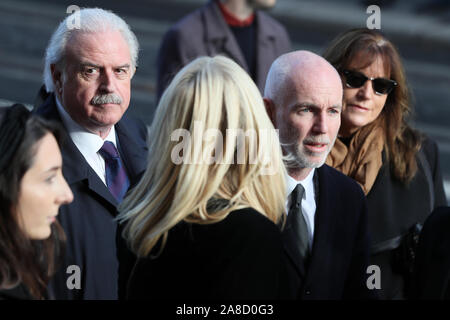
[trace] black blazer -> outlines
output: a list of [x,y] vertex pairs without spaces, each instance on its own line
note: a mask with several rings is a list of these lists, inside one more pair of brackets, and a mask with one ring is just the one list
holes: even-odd
[[365,197],[359,185],[351,179],[327,165],[324,165],[317,170],[319,186],[316,191],[317,207],[315,218],[315,228],[312,253],[307,271],[302,265],[296,249],[296,244],[291,242],[288,237],[284,237],[285,249],[290,261],[288,265],[290,280],[290,293],[300,299],[311,300],[322,299],[326,300],[351,299],[364,299],[377,297],[376,295],[368,290],[366,284],[369,251],[368,247],[369,239],[367,229],[367,210]]
[[413,299],[450,299],[450,207],[439,207],[433,211],[425,223],[421,233],[417,252],[411,297]]
[[[113,219],[117,214],[117,201],[94,171],[89,165],[70,138],[67,136],[61,149],[63,160],[63,173],[74,195],[74,200],[71,204],[60,207],[58,219],[63,227],[67,237],[66,255],[60,270],[51,281],[50,286],[56,299],[117,299],[118,262],[116,255],[115,237],[117,224]],[[148,150],[146,143],[147,130],[143,122],[132,120],[125,115],[115,126],[119,150],[130,179],[132,183],[145,169]],[[52,119],[62,123],[52,94],[35,112],[48,119]],[[66,273],[67,267],[74,264],[81,268],[81,289],[67,289],[66,280],[74,273]]]
[[[170,230],[166,244],[160,256],[155,259],[149,257],[138,259],[128,283],[127,295],[129,299],[198,299],[205,300],[212,299],[216,300],[231,299],[268,299],[287,298],[286,291],[287,282],[281,234],[279,228],[264,216],[253,209],[247,208],[231,212],[223,221],[207,225],[193,224],[181,222]],[[155,247],[152,251],[153,255],[159,248]]]
[[[374,184],[367,196],[368,210],[369,232],[371,236],[371,252],[370,263],[380,266],[381,272],[381,290],[378,291],[380,299],[403,299],[407,298],[406,288],[403,275],[393,268],[394,251],[401,243],[390,239],[399,238],[407,233],[409,228],[416,223],[423,224],[434,208],[447,205],[439,161],[438,144],[426,137],[422,144],[422,152],[424,163],[418,160],[418,170],[415,176],[407,186],[394,178],[383,151],[383,158],[384,162],[378,174]],[[426,175],[427,167],[430,175],[429,182]]]
[[21,283],[19,284],[13,288],[9,289],[0,289],[0,300],[31,300],[35,299],[33,297],[27,288]]

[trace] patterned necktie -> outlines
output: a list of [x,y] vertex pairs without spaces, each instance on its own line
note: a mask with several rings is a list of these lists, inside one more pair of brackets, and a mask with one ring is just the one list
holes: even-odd
[[307,225],[301,209],[302,198],[305,191],[301,184],[297,184],[296,188],[295,188],[291,194],[291,204],[288,215],[287,222],[290,227],[293,234],[298,247],[301,258],[304,263],[305,267],[307,267],[309,256],[309,235]]
[[123,164],[121,160],[118,152],[116,148],[113,143],[109,141],[105,141],[102,147],[99,151],[100,155],[104,158],[105,162],[106,182],[108,188],[120,204],[130,184]]

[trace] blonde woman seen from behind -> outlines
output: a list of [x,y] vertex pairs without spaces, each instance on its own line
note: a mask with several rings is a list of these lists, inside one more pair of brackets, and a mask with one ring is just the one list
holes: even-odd
[[124,224],[123,235],[129,247],[138,258],[128,282],[127,299],[203,298],[212,299],[273,299],[285,297],[285,285],[282,240],[278,225],[283,225],[285,194],[285,171],[277,135],[266,113],[259,91],[248,75],[233,60],[219,56],[197,58],[178,73],[161,98],[150,132],[148,167],[142,179],[122,203],[119,219]]

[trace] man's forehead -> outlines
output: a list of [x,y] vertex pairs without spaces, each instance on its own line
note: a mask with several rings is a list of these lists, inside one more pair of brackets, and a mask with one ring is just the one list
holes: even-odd
[[312,83],[306,83],[298,88],[298,93],[309,96],[319,98],[323,96],[342,96],[343,89],[341,83],[329,83],[314,82]]
[[340,106],[342,103],[343,91],[341,83],[336,84],[332,82],[318,82],[310,81],[308,82],[304,82],[298,85],[295,90],[291,90],[291,104],[312,104],[316,105],[320,107],[331,106]]
[[121,32],[117,30],[105,30],[107,31],[87,32],[81,31],[77,32],[73,32],[67,39],[67,47],[73,49],[101,50],[102,48],[109,49],[116,47],[129,49],[128,44]]
[[81,64],[91,64],[102,65],[105,61],[117,65],[123,65],[131,63],[130,51],[127,43],[119,31],[102,31],[100,32],[84,32],[76,33],[69,38],[66,48],[66,55],[71,58],[71,60]]

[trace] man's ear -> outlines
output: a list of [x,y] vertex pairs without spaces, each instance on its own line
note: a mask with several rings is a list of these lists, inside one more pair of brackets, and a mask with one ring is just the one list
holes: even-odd
[[275,121],[276,117],[275,116],[275,106],[273,102],[270,98],[263,97],[263,99],[267,114],[275,127],[276,122]]
[[62,94],[62,78],[63,76],[61,70],[55,65],[57,64],[52,64],[50,65],[52,78],[55,89],[55,93],[59,93],[57,94],[60,95]]

